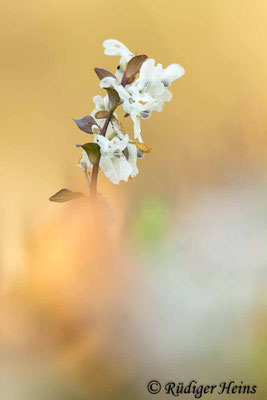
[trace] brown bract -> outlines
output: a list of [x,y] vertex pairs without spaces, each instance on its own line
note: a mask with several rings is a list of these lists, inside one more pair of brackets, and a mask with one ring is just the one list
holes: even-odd
[[94,69],[96,73],[100,80],[101,80],[106,77],[112,77],[116,79],[115,75],[114,75],[110,72],[104,69],[100,68],[96,68]]
[[122,86],[125,86],[133,82],[137,74],[138,74],[143,63],[147,58],[147,56],[145,55],[139,55],[134,57],[130,60],[124,73],[123,76],[121,83]]
[[101,110],[97,112],[96,111],[95,118],[100,119],[106,118],[109,114],[109,111],[105,110]]

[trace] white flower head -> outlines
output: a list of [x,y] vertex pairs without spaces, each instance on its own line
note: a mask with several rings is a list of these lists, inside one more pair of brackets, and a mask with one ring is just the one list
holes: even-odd
[[108,96],[107,94],[104,98],[99,95],[97,95],[93,97],[93,101],[95,105],[95,114],[97,111],[108,110],[108,105],[109,101]]
[[[171,100],[172,95],[167,89],[171,84],[175,80],[179,78],[184,75],[185,71],[180,65],[176,64],[172,64],[164,69],[161,64],[155,65],[155,59],[147,59],[143,64],[140,70],[140,73],[138,78],[134,84],[141,93],[147,93],[151,95],[151,97],[159,101],[162,107],[164,102]],[[156,111],[161,111],[161,106],[160,108]]]
[[119,61],[120,67],[120,72],[124,72],[125,68],[126,65],[134,55],[128,48],[119,41],[114,39],[108,39],[103,42],[103,47],[105,48],[104,53],[107,55],[111,55],[120,56],[120,63]]
[[132,154],[130,161],[127,160],[124,153],[123,153],[128,145],[129,139],[128,135],[124,135],[122,139],[116,136],[110,140],[102,135],[95,135],[95,141],[100,147],[101,156],[100,161],[100,167],[102,171],[105,175],[112,183],[117,184],[123,179],[127,183],[129,176],[135,176],[139,172],[134,168],[134,157]]

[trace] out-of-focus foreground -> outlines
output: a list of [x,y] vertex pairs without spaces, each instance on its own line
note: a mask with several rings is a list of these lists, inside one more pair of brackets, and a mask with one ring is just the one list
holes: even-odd
[[[267,32],[267,5],[265,1],[233,0],[136,1],[132,9],[125,2],[57,1],[42,0],[19,3],[3,2],[0,40],[2,52],[1,75],[1,191],[0,264],[1,268],[0,365],[0,394],[6,400],[78,399],[147,399],[146,385],[149,379],[184,381],[194,379],[204,383],[215,383],[231,379],[258,386],[256,399],[265,399],[266,317],[266,148],[267,60],[265,56]],[[143,139],[154,151],[139,163],[140,174],[128,183],[116,187],[101,177],[99,188],[106,201],[98,205],[79,201],[68,204],[51,204],[47,198],[63,187],[81,191],[87,190],[81,172],[76,166],[79,155],[74,143],[85,143],[89,137],[77,129],[72,120],[88,114],[93,109],[92,96],[101,93],[98,79],[92,71],[95,66],[115,71],[117,59],[103,55],[102,40],[115,37],[137,53],[146,53],[165,66],[176,61],[185,67],[186,75],[172,86],[173,100],[163,111],[142,122]]]

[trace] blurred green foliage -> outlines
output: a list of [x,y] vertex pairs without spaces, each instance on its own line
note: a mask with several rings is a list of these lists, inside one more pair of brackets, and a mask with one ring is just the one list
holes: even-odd
[[137,241],[145,245],[150,244],[154,244],[158,242],[163,239],[166,233],[170,226],[171,218],[171,206],[169,200],[165,198],[158,196],[150,196],[143,199],[137,207],[134,215],[133,216],[133,222],[132,227],[134,236]]

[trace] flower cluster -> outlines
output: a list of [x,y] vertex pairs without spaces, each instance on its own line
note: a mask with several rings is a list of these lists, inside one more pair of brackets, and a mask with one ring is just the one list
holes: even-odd
[[[153,111],[162,111],[163,103],[171,101],[172,95],[169,89],[171,83],[185,74],[184,68],[177,64],[172,64],[165,68],[160,64],[156,64],[154,59],[150,59],[145,55],[134,55],[127,47],[117,40],[112,39],[103,41],[104,54],[121,57],[115,74],[100,68],[94,68],[100,80],[100,87],[106,90],[106,95],[102,97],[98,95],[93,98],[95,107],[91,114],[83,118],[74,120],[79,128],[83,131],[94,136],[93,141],[84,145],[79,145],[82,149],[82,155],[78,166],[84,171],[92,193],[96,191],[96,184],[99,168],[112,183],[117,184],[121,181],[127,181],[129,177],[134,178],[138,173],[137,160],[142,158],[152,150],[143,143],[141,132],[141,119],[146,119],[150,117]],[[114,110],[121,104],[126,117],[130,116],[133,122],[134,138],[130,140]],[[53,197],[49,200],[57,201]],[[72,191],[69,195],[73,197]]]

